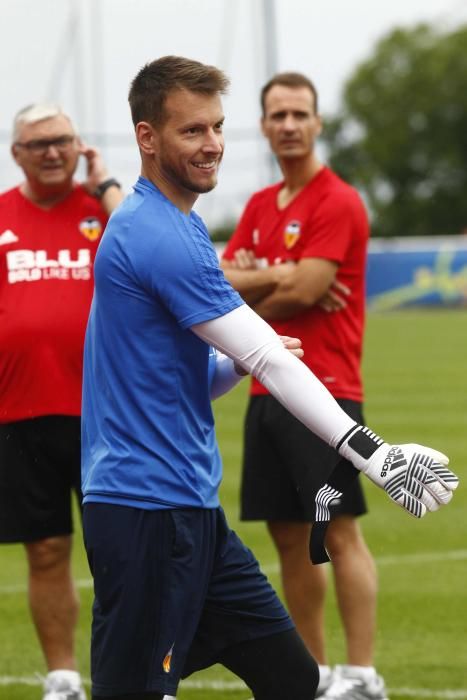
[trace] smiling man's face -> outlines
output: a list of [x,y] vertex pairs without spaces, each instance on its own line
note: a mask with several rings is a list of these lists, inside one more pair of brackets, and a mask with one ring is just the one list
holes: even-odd
[[167,117],[161,126],[155,128],[155,144],[154,165],[159,177],[174,190],[199,194],[211,191],[217,184],[218,171],[224,150],[223,122],[224,118],[220,95],[207,95],[182,89],[178,89],[168,94],[164,107]]

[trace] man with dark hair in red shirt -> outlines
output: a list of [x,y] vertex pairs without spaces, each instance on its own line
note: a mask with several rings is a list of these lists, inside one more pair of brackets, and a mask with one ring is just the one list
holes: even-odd
[[[82,143],[69,117],[55,104],[34,104],[20,111],[14,121],[12,155],[24,174],[25,182],[0,196],[0,542],[22,542],[25,546],[29,569],[28,587],[31,612],[49,672],[45,681],[44,700],[84,699],[84,693],[74,654],[74,629],[77,621],[79,605],[71,574],[71,493],[75,489],[81,503],[80,478],[80,421],[83,341],[93,290],[93,263],[98,244],[110,213],[123,198],[119,183],[110,177],[97,150]],[[87,181],[82,185],[73,180],[81,154],[87,163]]]
[[[338,401],[344,410],[358,422],[363,422],[362,409],[363,394],[360,368],[364,325],[365,264],[369,232],[366,212],[357,192],[317,159],[314,146],[322,127],[318,110],[316,89],[309,79],[298,73],[276,74],[261,91],[262,130],[278,160],[284,180],[253,195],[225,251],[222,265],[228,279],[247,301],[278,333],[296,336],[303,341],[304,361]],[[347,642],[347,665],[331,670],[326,657],[324,638],[324,603],[326,588],[326,570],[311,565],[308,554],[309,531],[315,516],[313,499],[338,462],[340,457],[285,410],[257,380],[253,378],[245,428],[244,468],[242,484],[242,519],[265,520],[279,554],[285,596],[297,629],[320,666],[320,684],[317,696],[354,698],[352,686],[356,687],[358,696],[386,700],[385,684],[373,667],[377,580],[375,566],[355,517],[367,512],[364,497],[358,478],[353,481],[338,504],[334,504],[325,542],[332,561],[337,597]]]

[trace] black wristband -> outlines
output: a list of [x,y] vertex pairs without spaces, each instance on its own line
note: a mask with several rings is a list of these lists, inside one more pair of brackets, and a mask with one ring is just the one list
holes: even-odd
[[335,448],[338,452],[344,443],[360,456],[368,460],[372,455],[384,442],[380,437],[371,431],[368,427],[356,424],[340,439]]
[[348,446],[354,450],[357,454],[365,459],[369,459],[379,447],[383,444],[383,440],[379,436],[374,433],[367,427],[361,426],[360,429],[353,434],[348,441]]
[[121,184],[114,178],[109,178],[98,185],[96,189],[92,195],[98,199],[101,199],[107,190],[111,187],[116,187],[121,189]]

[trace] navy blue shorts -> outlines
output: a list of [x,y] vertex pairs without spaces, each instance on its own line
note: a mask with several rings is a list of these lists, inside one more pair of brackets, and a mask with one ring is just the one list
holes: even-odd
[[[308,429],[271,395],[254,395],[250,399],[245,420],[243,470],[241,492],[241,520],[289,521],[294,522],[313,522],[315,518],[315,495],[328,478],[338,462],[342,459],[337,452]],[[355,478],[345,491],[338,505],[331,506],[331,519],[342,514],[359,516],[367,512],[366,502],[359,478]],[[350,400],[337,400],[342,409],[358,423],[363,423],[361,404]]]
[[85,503],[83,518],[85,543],[94,580],[95,599],[93,609],[91,656],[92,694],[103,697],[133,693],[156,692],[175,695],[180,678],[216,663],[220,652],[237,643],[270,635],[293,628],[293,623],[276,594],[260,570],[254,555],[228,526],[222,509],[190,509],[151,511],[116,505]]

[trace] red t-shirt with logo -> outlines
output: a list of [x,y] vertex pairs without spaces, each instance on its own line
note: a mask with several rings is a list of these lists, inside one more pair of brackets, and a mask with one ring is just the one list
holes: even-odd
[[41,209],[23,196],[18,187],[0,195],[0,424],[43,415],[80,415],[81,406],[82,358],[85,331],[93,290],[93,263],[100,237],[107,222],[107,216],[98,201],[77,184],[68,197],[48,210]]
[[[317,258],[335,261],[339,267],[336,278],[352,290],[345,309],[339,312],[327,313],[316,305],[286,321],[270,322],[277,333],[301,338],[304,351],[303,360],[336,398],[348,399],[360,402],[364,399],[360,367],[361,363],[364,322],[366,256],[369,228],[366,212],[358,193],[325,166],[296,197],[283,210],[277,207],[278,193],[283,186],[282,182],[256,193],[249,201],[238,225],[223,254],[225,259],[232,259],[235,251],[240,248],[251,249],[262,264],[270,265],[307,258]],[[264,394],[269,392],[253,377],[251,394]]]

